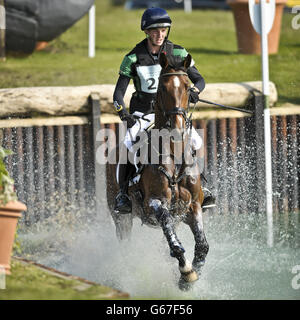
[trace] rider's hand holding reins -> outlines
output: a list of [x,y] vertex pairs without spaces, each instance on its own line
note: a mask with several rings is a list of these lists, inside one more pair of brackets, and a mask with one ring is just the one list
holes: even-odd
[[198,96],[200,92],[194,87],[190,87],[192,88],[189,88],[189,100],[190,102],[195,104],[196,103],[199,101],[199,96]]
[[132,116],[134,115],[129,114],[125,108],[124,108],[118,112],[119,115],[121,120],[127,122],[127,128],[129,128],[133,127],[136,122],[136,119]]

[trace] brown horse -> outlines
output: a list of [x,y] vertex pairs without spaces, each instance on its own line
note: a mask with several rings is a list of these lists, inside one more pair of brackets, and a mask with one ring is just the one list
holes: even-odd
[[[180,66],[168,60],[165,54],[160,54],[161,71],[155,107],[155,129],[172,132],[172,137],[168,140],[168,146],[161,144],[159,148],[154,148],[159,160],[159,164],[145,164],[140,174],[140,181],[129,188],[129,194],[133,201],[133,209],[131,214],[121,214],[113,211],[114,201],[118,188],[116,177],[116,165],[107,164],[107,181],[111,181],[107,186],[107,195],[108,203],[116,228],[118,239],[128,238],[131,230],[133,217],[138,216],[146,224],[156,227],[161,227],[169,246],[171,256],[178,260],[181,275],[179,283],[179,288],[187,291],[198,278],[209,248],[203,229],[201,205],[204,197],[202,192],[200,170],[196,171],[198,165],[197,161],[193,161],[192,152],[187,128],[191,125],[188,115],[188,91],[189,85],[187,70],[191,63],[191,58],[189,54]],[[185,251],[176,234],[176,227],[181,220],[188,225],[194,235],[195,243],[194,257],[191,264],[184,256]],[[148,141],[151,151],[153,151],[153,141]],[[166,148],[169,148],[169,153],[164,157]],[[179,153],[181,161],[177,161]]]

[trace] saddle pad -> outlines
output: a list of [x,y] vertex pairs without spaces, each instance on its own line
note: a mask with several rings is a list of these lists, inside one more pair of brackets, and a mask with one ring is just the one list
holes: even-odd
[[[154,125],[155,119],[155,114],[153,113],[147,115],[142,118],[143,114],[144,113],[138,112],[134,112],[133,114],[140,117],[132,128],[128,129],[127,131],[123,142],[127,148],[130,152],[133,152],[133,146],[136,141],[137,136],[140,131],[143,131],[148,129]],[[202,138],[197,132],[193,126],[191,129],[191,143],[193,150],[197,150],[201,148],[202,144],[203,143]]]
[[140,131],[142,131],[146,130],[151,126],[154,124],[155,116],[155,114],[153,113],[147,115],[142,118],[143,114],[144,113],[138,112],[137,111],[132,114],[140,117],[136,122],[134,126],[127,130],[125,137],[123,142],[129,151],[132,152],[133,150],[133,146],[136,141],[137,136]]

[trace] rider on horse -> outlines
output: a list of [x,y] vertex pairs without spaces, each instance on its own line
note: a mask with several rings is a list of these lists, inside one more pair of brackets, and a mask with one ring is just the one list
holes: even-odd
[[[184,48],[171,42],[168,38],[172,21],[166,11],[160,8],[149,8],[144,13],[141,20],[141,30],[146,33],[146,39],[137,44],[135,48],[125,56],[120,67],[119,76],[113,96],[114,106],[122,121],[126,121],[129,129],[136,123],[133,113],[137,111],[145,114],[152,110],[155,102],[159,78],[161,67],[159,63],[159,55],[163,52],[170,58],[180,58],[184,60],[188,53]],[[120,190],[116,198],[115,205],[115,211],[123,213],[130,213],[132,205],[128,194],[128,188],[129,164],[119,164],[118,179]],[[194,85],[190,90],[190,102],[195,103],[198,101],[198,96],[205,86],[205,82],[192,61],[191,65],[187,71],[188,76]],[[135,90],[130,102],[130,113],[127,112],[123,98],[131,78],[133,79]],[[211,193],[208,189],[204,188],[204,197],[203,207],[210,207],[214,205],[215,200]],[[195,138],[201,139],[199,136]]]

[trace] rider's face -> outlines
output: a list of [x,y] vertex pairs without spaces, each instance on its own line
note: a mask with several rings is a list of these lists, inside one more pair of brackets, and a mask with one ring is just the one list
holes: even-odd
[[164,40],[167,35],[168,28],[155,28],[147,30],[146,31],[147,35],[148,33],[149,38],[153,45],[157,46],[161,46],[163,44]]

